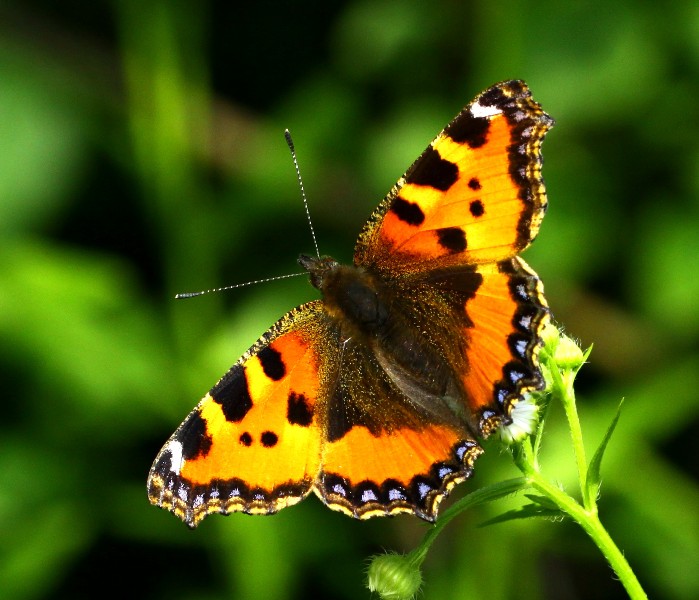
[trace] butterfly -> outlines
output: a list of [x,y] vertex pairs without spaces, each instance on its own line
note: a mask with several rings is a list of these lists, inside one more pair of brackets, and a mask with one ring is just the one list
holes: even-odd
[[554,122],[533,99],[524,81],[505,81],[482,92],[455,117],[404,174],[377,207],[359,235],[352,265],[343,265],[331,258],[302,255],[298,260],[323,298],[292,309],[267,331],[206,394],[157,455],[147,483],[149,502],[174,513],[192,528],[210,513],[269,514],[296,503],[313,491],[328,507],[359,519],[407,512],[432,522],[441,501],[455,485],[469,478],[482,448],[479,442],[501,427],[528,427],[526,411],[517,412],[530,393],[544,386],[539,362],[540,334],[550,315],[537,274],[518,256],[536,237],[548,203],[541,174],[541,141]]

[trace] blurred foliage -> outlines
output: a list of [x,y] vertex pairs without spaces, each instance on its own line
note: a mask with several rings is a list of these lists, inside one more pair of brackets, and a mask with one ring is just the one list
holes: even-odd
[[[652,598],[699,598],[699,487],[697,483],[699,379],[699,4],[693,0],[646,2],[570,2],[353,0],[346,2],[99,2],[22,0],[0,4],[0,370],[6,391],[0,428],[0,588],[4,599],[83,597],[108,592],[134,598],[362,598],[364,558],[382,548],[410,550],[426,527],[411,517],[354,522],[311,499],[274,517],[209,517],[195,532],[146,502],[145,479],[155,453],[202,394],[270,324],[291,307],[314,296],[302,278],[174,303],[173,294],[296,271],[295,256],[313,249],[283,133],[288,126],[294,136],[322,252],[349,261],[355,236],[381,197],[432,138],[475,94],[496,81],[522,77],[557,123],[544,145],[550,208],[539,238],[525,257],[541,275],[556,319],[595,351],[579,378],[579,406],[590,449],[598,445],[621,397],[626,404],[603,468],[601,516]],[[589,541],[573,524],[532,521],[477,527],[509,506],[501,502],[460,519],[441,538],[426,561],[424,598],[623,598],[623,591]],[[575,483],[566,427],[555,427],[553,414],[542,460],[564,487]],[[454,494],[513,475],[510,463],[491,444],[473,479]]]

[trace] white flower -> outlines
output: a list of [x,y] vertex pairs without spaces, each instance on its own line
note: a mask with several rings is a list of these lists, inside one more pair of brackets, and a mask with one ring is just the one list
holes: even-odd
[[514,406],[511,413],[511,423],[499,426],[499,434],[502,440],[508,445],[515,443],[534,433],[538,420],[538,406],[530,394],[525,394]]

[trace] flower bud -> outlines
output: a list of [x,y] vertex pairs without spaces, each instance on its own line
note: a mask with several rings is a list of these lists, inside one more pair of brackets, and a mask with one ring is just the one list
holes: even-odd
[[560,339],[555,349],[554,358],[556,363],[562,371],[568,370],[572,371],[576,371],[583,365],[585,358],[584,353],[578,344],[571,338],[564,334],[561,334]]
[[382,600],[408,600],[414,597],[423,582],[419,567],[410,555],[404,555],[392,553],[374,556],[368,570],[367,585],[370,591],[377,592]]

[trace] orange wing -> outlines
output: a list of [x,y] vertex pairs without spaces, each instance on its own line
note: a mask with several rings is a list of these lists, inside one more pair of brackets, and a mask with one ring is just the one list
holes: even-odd
[[521,258],[515,257],[498,263],[478,266],[477,273],[482,279],[477,291],[463,308],[470,325],[461,332],[468,341],[465,356],[466,367],[460,371],[469,409],[478,421],[478,432],[486,438],[499,426],[510,426],[512,419],[512,413],[517,403],[529,392],[541,389],[544,383],[539,366],[540,333],[549,317],[542,284],[536,275]]
[[[453,486],[470,476],[475,460],[483,451],[461,415],[453,411],[439,391],[448,377],[431,386],[422,381],[413,383],[403,379],[396,365],[388,365],[380,355],[380,348],[358,335],[345,338],[339,359],[340,367],[327,399],[326,424],[320,477],[313,491],[330,507],[358,518],[407,513],[432,521],[436,518],[439,504]],[[410,332],[405,338],[402,331],[391,337],[392,342],[411,345],[413,357],[425,365],[429,360]]]
[[328,317],[321,302],[312,302],[290,312],[273,327],[236,363],[199,403],[164,446],[152,466],[148,482],[149,501],[174,513],[192,528],[210,513],[271,514],[304,498],[312,489],[329,507],[359,518],[409,512],[433,521],[439,503],[452,486],[468,477],[481,448],[455,419],[440,422],[422,415],[392,387],[368,352],[352,346],[351,340],[340,341],[341,324]]
[[299,501],[309,493],[319,474],[323,431],[319,423],[319,406],[324,363],[319,355],[317,341],[326,339],[322,316],[322,302],[312,302],[290,312],[265,334],[228,372],[199,403],[165,445],[154,462],[148,481],[148,494],[151,502],[173,512],[193,528],[208,514],[241,511],[252,514],[271,513]]
[[436,425],[425,423],[420,426],[400,428],[375,434],[365,427],[355,426],[342,437],[327,444],[324,451],[323,472],[315,491],[320,498],[332,508],[358,518],[365,518],[403,513],[413,514],[429,521],[435,520],[440,502],[445,498],[453,486],[465,480],[471,475],[474,462],[482,452],[480,445],[463,428],[459,429],[442,424]]
[[[508,425],[515,403],[528,392],[542,387],[543,381],[538,365],[539,334],[549,314],[537,274],[517,255],[536,237],[547,203],[541,172],[541,142],[554,122],[533,99],[524,81],[507,81],[489,88],[468,105],[437,137],[397,183],[369,219],[356,244],[354,263],[401,288],[404,293],[432,299],[431,322],[421,319],[422,310],[414,311],[413,319],[441,345],[452,369],[459,375],[472,425],[483,435],[488,435],[500,424]],[[450,349],[455,347],[461,355],[449,356]]]
[[416,272],[441,266],[495,262],[518,254],[535,238],[546,208],[546,197],[541,174],[540,142],[554,122],[532,98],[524,82],[510,81],[498,84],[483,92],[458,115],[435,139],[398,182],[372,215],[359,238],[355,252],[355,262],[382,272]]

